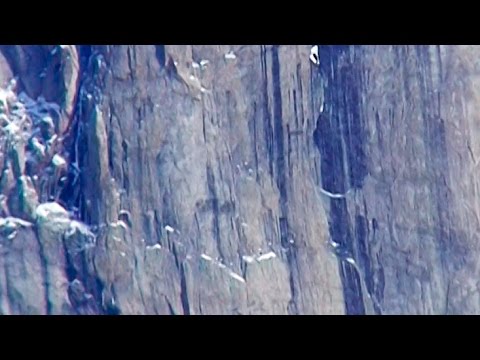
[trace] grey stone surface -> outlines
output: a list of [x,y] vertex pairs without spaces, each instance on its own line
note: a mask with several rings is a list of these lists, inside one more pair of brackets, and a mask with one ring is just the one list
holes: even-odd
[[[351,237],[350,247],[371,295],[385,314],[466,314],[479,312],[477,276],[478,219],[476,204],[478,142],[477,135],[478,112],[475,108],[479,94],[478,68],[476,59],[480,50],[479,46],[376,46],[350,47],[342,50],[324,49],[323,73],[328,79],[325,116],[318,120],[321,147],[326,155],[328,147],[340,149],[324,159],[322,174],[333,173],[329,181],[334,190],[342,191],[350,186],[356,190],[336,208],[336,229],[345,224],[344,238]],[[329,76],[330,66],[334,68],[334,79]]]
[[[1,313],[132,314],[468,314],[479,313],[477,175],[480,150],[476,105],[480,97],[479,46],[337,46],[319,45],[319,67],[309,61],[310,45],[196,45],[0,46],[0,84],[5,90],[12,76],[18,76],[17,95],[23,91],[34,102],[27,107],[27,132],[36,128],[36,111],[46,105],[55,127],[13,142],[5,130],[0,137],[0,309]],[[54,200],[66,209],[61,215],[36,216],[38,208]],[[7,103],[2,129],[16,119]],[[66,160],[64,167],[51,167],[55,153]],[[30,222],[16,227],[21,218]]]
[[[105,287],[113,287],[118,307],[127,313],[186,313],[191,314],[272,313],[343,313],[343,302],[336,261],[326,247],[328,231],[325,213],[315,192],[315,163],[319,155],[311,137],[315,124],[308,102],[311,97],[309,53],[309,46],[287,47],[277,53],[268,47],[234,46],[166,46],[164,52],[178,65],[159,63],[155,46],[109,46],[97,48],[99,62],[105,62],[106,74],[91,77],[83,90],[94,97],[95,106],[85,100],[87,150],[82,160],[91,171],[86,172],[84,208],[92,223],[107,223],[117,220],[120,209],[128,210],[132,214],[131,225],[121,242],[112,242],[107,232],[96,250],[96,268]],[[277,257],[265,263],[246,264],[241,256],[255,256],[272,251]],[[287,147],[289,127],[303,127],[305,131]],[[299,110],[294,111],[292,96],[298,90]],[[234,60],[224,58],[230,50],[237,54]],[[157,242],[162,248],[151,249]],[[202,254],[213,259],[209,261],[202,258]],[[175,229],[170,234],[165,227]],[[303,118],[303,124],[294,123]]]

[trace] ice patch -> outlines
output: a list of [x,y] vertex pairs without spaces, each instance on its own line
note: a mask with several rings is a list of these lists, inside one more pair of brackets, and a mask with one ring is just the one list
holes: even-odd
[[209,64],[209,61],[207,60],[201,60],[200,63],[200,65],[202,68]]
[[245,283],[246,282],[244,278],[232,271],[230,271],[229,274],[231,277],[238,281],[242,283]]
[[176,230],[174,228],[168,225],[166,225],[164,229],[168,232],[171,233],[172,233]]
[[229,60],[233,60],[236,59],[236,56],[233,51],[229,51],[229,52],[225,54],[225,59]]
[[157,243],[158,244],[156,244],[152,246],[147,246],[146,249],[149,250],[158,250],[162,249],[161,245]]
[[276,258],[276,254],[274,252],[270,252],[265,254],[264,254],[256,258],[258,262],[269,260],[275,258]]
[[332,193],[322,188],[320,188],[320,192],[326,196],[333,199],[341,199],[345,198],[348,193],[348,192],[344,194]]
[[309,57],[312,63],[318,66],[319,64],[320,66],[319,50],[318,45],[316,45],[312,47],[310,53],[310,57]]
[[201,258],[207,261],[211,261],[210,262],[214,260],[209,256],[205,254],[201,254]]
[[356,265],[355,260],[353,258],[347,257],[349,258],[345,258],[345,261],[351,264],[352,265]]
[[192,62],[192,67],[196,69],[200,67],[200,64],[196,63],[197,62]]
[[251,256],[245,256],[247,255],[243,256],[242,257],[243,261],[247,263],[253,263],[255,260],[255,258]]
[[335,242],[332,240],[330,240],[329,243],[333,248],[337,248],[341,245],[340,244]]

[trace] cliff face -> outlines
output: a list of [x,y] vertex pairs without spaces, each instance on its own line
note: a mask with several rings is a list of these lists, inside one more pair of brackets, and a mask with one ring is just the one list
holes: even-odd
[[[315,169],[312,165],[319,156],[311,135],[315,126],[312,97],[308,46],[278,48],[254,46],[157,46],[112,46],[95,49],[92,62],[101,62],[105,70],[86,79],[85,92],[99,92],[97,101],[85,106],[86,121],[85,138],[88,145],[80,160],[81,164],[92,171],[84,173],[91,182],[85,187],[81,209],[89,223],[109,223],[118,219],[121,210],[129,211],[131,225],[118,245],[110,235],[100,238],[95,260],[101,281],[111,293],[122,312],[133,313],[219,314],[238,313],[334,313],[342,311],[343,305],[336,260],[326,252],[328,232],[325,214],[315,191]],[[128,254],[123,259],[120,250]]]
[[476,257],[478,216],[476,176],[480,144],[475,139],[477,117],[475,107],[480,81],[476,62],[479,46],[320,46],[320,66],[309,62],[310,45],[195,45],[39,46],[0,46],[0,85],[4,100],[1,144],[0,313],[106,314],[414,314],[479,312]]
[[[477,183],[479,144],[477,139],[478,113],[475,108],[479,94],[478,46],[366,46],[341,49],[325,47],[321,73],[326,81],[326,113],[319,119],[316,135],[323,156],[322,169],[324,184],[342,191],[352,189],[351,195],[344,201],[336,202],[330,211],[334,225],[332,235],[353,253],[377,312],[420,314],[478,313],[479,305],[477,275],[478,234]],[[350,270],[346,266],[341,268],[347,279]]]
[[[130,314],[160,313],[189,314],[251,314],[342,313],[344,308],[337,261],[328,251],[328,228],[326,215],[317,191],[319,154],[312,137],[318,114],[319,93],[313,86],[308,46],[98,46],[73,48],[60,64],[62,69],[78,64],[75,89],[76,111],[67,122],[71,125],[64,141],[69,160],[82,170],[76,184],[67,184],[60,198],[68,209],[78,209],[79,219],[96,228],[96,245],[75,255],[76,260],[61,251],[65,246],[58,240],[59,256],[69,261],[46,264],[42,272],[50,273],[49,266],[65,270],[56,274],[64,284],[77,280],[85,287],[84,292],[97,300],[102,312]],[[19,78],[24,90],[34,99],[41,93],[48,101],[64,104],[63,91],[47,90],[50,80],[36,83],[18,65],[9,67]],[[47,58],[53,49],[39,46],[3,50],[9,64],[28,63],[15,60],[42,51]],[[68,88],[73,81],[60,79],[58,87]],[[46,293],[51,279],[43,277]]]

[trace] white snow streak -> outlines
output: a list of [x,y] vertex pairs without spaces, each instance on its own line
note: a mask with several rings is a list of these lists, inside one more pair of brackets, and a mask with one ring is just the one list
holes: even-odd
[[245,283],[246,282],[244,278],[232,271],[230,271],[229,274],[231,277],[238,281],[242,283]]
[[276,258],[276,254],[273,252],[269,252],[269,253],[261,255],[262,256],[257,257],[257,261],[260,262],[268,260],[275,258]]
[[207,261],[211,261],[210,262],[214,260],[209,256],[205,254],[201,254],[201,258]]
[[174,228],[168,225],[164,228],[167,232],[172,233],[176,230]]
[[233,60],[236,59],[236,56],[233,51],[229,51],[229,52],[225,54],[225,59],[229,60]]

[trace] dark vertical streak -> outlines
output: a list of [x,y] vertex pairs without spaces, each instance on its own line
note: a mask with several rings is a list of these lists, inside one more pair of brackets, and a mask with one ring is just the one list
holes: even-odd
[[268,157],[269,165],[269,173],[272,179],[274,175],[273,171],[274,151],[273,143],[274,139],[274,135],[271,122],[271,118],[269,100],[268,83],[268,79],[267,50],[265,45],[262,45],[261,50],[261,61],[263,77],[263,84],[264,106],[263,110],[264,114],[264,134]]
[[181,294],[180,292],[182,306],[184,315],[190,315],[190,307],[189,303],[187,287],[185,270],[183,264],[180,268],[180,270]]
[[[326,45],[320,47],[320,72],[324,85],[325,107],[323,112],[319,116],[313,139],[321,155],[322,187],[333,193],[344,193],[352,187],[360,188],[367,173],[366,158],[364,151],[364,125],[360,117],[359,70],[355,64],[348,63],[346,59],[347,46],[332,46]],[[365,314],[360,276],[354,267],[343,260],[347,257],[353,257],[355,245],[358,241],[357,236],[365,235],[361,227],[358,234],[353,232],[348,211],[346,199],[332,199],[330,206],[330,235],[333,241],[339,245],[337,252],[341,265],[341,273],[347,314]],[[346,160],[347,166],[343,166]]]
[[217,247],[218,252],[221,258],[224,259],[224,255],[222,249],[220,235],[220,223],[219,221],[220,213],[218,197],[215,185],[215,177],[212,169],[210,165],[207,165],[207,183],[209,198],[212,199],[212,220],[213,234]]
[[46,314],[49,315],[52,313],[52,305],[49,299],[50,285],[49,281],[49,277],[46,258],[45,257],[45,251],[42,243],[40,240],[40,235],[37,231],[36,236],[38,240],[41,269],[45,292],[44,295],[46,307]]
[[273,46],[272,51],[272,71],[273,93],[274,136],[275,142],[275,177],[280,196],[280,238],[282,247],[290,250],[287,253],[287,258],[290,265],[290,277],[289,282],[292,297],[288,306],[288,313],[293,314],[298,314],[297,296],[297,292],[295,284],[295,273],[297,270],[297,250],[295,246],[289,243],[290,226],[288,220],[288,188],[287,167],[285,159],[285,137],[283,123],[283,113],[280,65],[278,50],[278,46]]
[[155,45],[156,51],[156,56],[159,64],[161,68],[165,67],[166,63],[165,45]]

